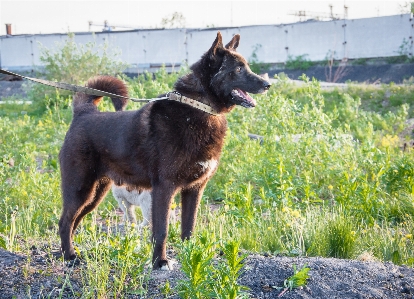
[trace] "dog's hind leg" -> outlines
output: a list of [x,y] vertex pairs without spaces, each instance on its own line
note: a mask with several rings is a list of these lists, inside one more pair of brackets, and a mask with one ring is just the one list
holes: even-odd
[[152,261],[154,270],[160,269],[165,270],[171,269],[171,265],[167,259],[166,252],[166,241],[168,232],[169,216],[171,203],[177,189],[174,184],[165,181],[151,184],[153,188],[152,195],[152,230],[153,228],[152,240],[154,244],[154,248]]
[[182,240],[189,239],[194,231],[195,223],[197,216],[198,209],[206,183],[201,186],[194,187],[187,189],[183,189],[181,192],[181,204],[182,208],[181,215],[182,218],[181,223],[181,236]]
[[89,213],[95,209],[101,202],[104,198],[108,191],[110,190],[112,182],[107,178],[102,178],[104,179],[99,180],[96,185],[95,188],[95,193],[92,201],[88,202],[88,205],[85,205],[82,210],[77,216],[74,222],[74,225],[72,233],[74,233],[81,220]]
[[93,182],[89,188],[86,188],[86,185],[82,186],[79,191],[76,188],[76,184],[67,187],[64,181],[62,182],[63,200],[63,209],[61,217],[59,221],[59,232],[61,240],[61,249],[64,255],[65,260],[72,260],[76,258],[76,256],[72,242],[72,237],[74,229],[74,224],[76,219],[81,212],[84,206],[88,204],[91,199],[93,195]]
[[61,247],[65,260],[72,260],[76,258],[76,256],[72,242],[72,237],[76,228],[83,217],[97,206],[111,186],[109,180],[105,183],[94,182],[85,183],[78,191],[76,188],[76,184],[66,185],[63,181],[62,184],[63,195],[64,201],[62,215],[59,222],[59,232],[61,240]]

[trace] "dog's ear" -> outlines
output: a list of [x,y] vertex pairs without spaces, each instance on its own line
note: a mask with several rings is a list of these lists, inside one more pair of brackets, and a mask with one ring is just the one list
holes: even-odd
[[241,35],[237,34],[235,35],[234,35],[232,39],[225,47],[227,49],[231,49],[236,50],[239,45],[240,37],[240,36]]
[[217,33],[217,36],[215,40],[212,45],[211,49],[210,49],[213,56],[217,55],[220,50],[224,49],[222,41],[222,36],[219,30]]

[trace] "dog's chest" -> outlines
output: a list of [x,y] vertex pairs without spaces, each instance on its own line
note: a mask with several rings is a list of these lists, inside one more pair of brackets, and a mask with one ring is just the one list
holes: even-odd
[[210,177],[216,169],[218,164],[218,161],[215,159],[209,159],[211,160],[204,161],[200,161],[196,162],[196,167],[198,167],[199,171],[194,174],[194,178],[196,178],[196,179],[201,176],[203,176]]

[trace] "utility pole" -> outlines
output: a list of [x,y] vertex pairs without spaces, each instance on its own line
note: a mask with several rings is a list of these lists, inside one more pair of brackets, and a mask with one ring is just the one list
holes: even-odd
[[333,21],[334,20],[333,11],[333,5],[331,4],[329,4],[330,10],[330,17]]

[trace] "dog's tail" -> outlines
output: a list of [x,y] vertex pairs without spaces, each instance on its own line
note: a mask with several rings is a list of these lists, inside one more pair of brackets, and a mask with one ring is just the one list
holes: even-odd
[[[128,97],[128,91],[126,86],[124,82],[114,77],[110,76],[97,76],[88,80],[86,87],[91,88],[122,96]],[[83,105],[83,104],[90,103],[94,104],[96,106],[99,104],[103,97],[101,96],[87,95],[83,93],[76,93],[73,99],[73,108],[75,111]],[[125,109],[128,100],[124,98],[116,97],[111,97],[114,106],[116,111],[121,111]]]

